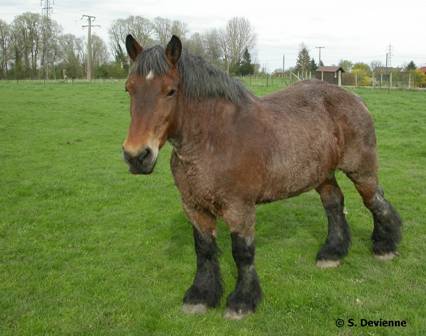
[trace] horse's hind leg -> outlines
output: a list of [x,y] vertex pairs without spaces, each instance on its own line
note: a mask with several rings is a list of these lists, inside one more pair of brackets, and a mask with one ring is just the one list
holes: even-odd
[[373,247],[373,251],[377,258],[383,260],[391,259],[396,256],[397,245],[401,238],[401,230],[402,222],[398,213],[388,201],[384,197],[383,189],[378,185],[378,181],[376,173],[369,173],[370,172],[351,172],[346,174],[354,183],[357,190],[361,196],[365,205],[373,215],[374,227],[372,235]]
[[335,267],[339,265],[341,258],[347,255],[350,242],[350,234],[348,225],[344,213],[344,198],[342,193],[333,174],[324,182],[319,186],[316,189],[319,194],[327,216],[328,222],[328,235],[325,243],[321,248],[317,255],[317,267],[324,268]]
[[186,292],[183,301],[183,311],[187,313],[197,314],[206,312],[208,307],[216,307],[219,303],[223,292],[223,288],[220,273],[218,258],[218,251],[215,234],[216,222],[215,218],[209,213],[198,209],[194,209],[190,208],[184,204],[184,209],[193,226],[194,243],[197,261],[197,268],[195,277],[192,285]]

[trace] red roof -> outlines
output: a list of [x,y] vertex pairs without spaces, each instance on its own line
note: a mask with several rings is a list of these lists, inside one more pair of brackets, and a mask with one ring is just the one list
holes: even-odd
[[426,66],[418,68],[418,70],[419,70],[424,73],[426,74]]

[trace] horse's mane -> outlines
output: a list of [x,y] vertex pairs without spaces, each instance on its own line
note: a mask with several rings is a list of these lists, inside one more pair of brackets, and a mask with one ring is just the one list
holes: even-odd
[[[184,93],[187,98],[194,99],[213,97],[222,97],[239,106],[247,101],[253,95],[243,86],[241,82],[231,77],[219,69],[209,64],[201,57],[190,54],[184,50],[178,62],[177,67],[181,78],[181,82]],[[167,61],[164,48],[160,46],[155,46],[145,50],[139,55],[130,69],[130,73],[135,73],[146,77],[151,70],[157,76],[163,75],[171,68]]]

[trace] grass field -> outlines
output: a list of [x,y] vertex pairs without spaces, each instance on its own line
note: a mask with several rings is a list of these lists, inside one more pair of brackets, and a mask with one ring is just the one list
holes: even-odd
[[[0,83],[0,335],[365,335],[424,335],[426,331],[426,206],[426,92],[356,90],[365,100],[375,118],[381,164],[380,177],[387,196],[399,211],[404,221],[403,238],[398,259],[385,264],[372,258],[370,239],[372,221],[354,188],[343,175],[338,176],[345,195],[353,241],[349,255],[340,268],[322,271],[315,267],[314,258],[326,235],[326,219],[317,194],[311,191],[296,198],[257,207],[257,267],[265,295],[256,314],[242,321],[227,321],[222,318],[225,300],[220,307],[203,316],[186,316],[181,313],[181,300],[193,277],[195,265],[191,228],[181,210],[179,195],[174,185],[169,168],[170,147],[166,146],[161,153],[155,172],[149,176],[131,176],[123,162],[120,148],[129,123],[128,100],[122,82],[97,84],[58,84]],[[218,244],[222,250],[221,265],[227,296],[235,285],[236,272],[230,250],[230,240],[226,226],[220,222]],[[407,328],[335,327],[336,318],[360,320],[396,319],[407,321]],[[254,87],[255,93],[261,95],[278,87]]]

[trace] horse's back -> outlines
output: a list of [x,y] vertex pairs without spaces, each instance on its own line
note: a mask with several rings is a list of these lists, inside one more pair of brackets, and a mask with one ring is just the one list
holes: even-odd
[[355,170],[362,164],[363,160],[371,161],[374,167],[376,158],[374,129],[372,119],[365,105],[359,97],[339,87],[316,80],[303,81],[286,89],[264,97],[259,101],[264,118],[268,124],[275,149],[273,156],[279,158],[271,161],[280,163],[269,167],[271,172],[270,187],[281,179],[283,171],[286,181],[285,185],[288,189],[282,194],[289,196],[298,194],[319,184],[334,170],[341,169],[346,171]]
[[[375,147],[375,135],[373,121],[371,116],[366,106],[360,97],[351,92],[337,86],[318,80],[302,81],[286,89],[277,92],[261,99],[268,113],[276,114],[288,122],[293,123],[301,123],[309,131],[315,131],[319,124],[325,123],[329,126],[321,130],[323,133],[328,131],[334,134],[346,148],[354,142],[367,147]],[[292,125],[287,123],[287,127]]]

